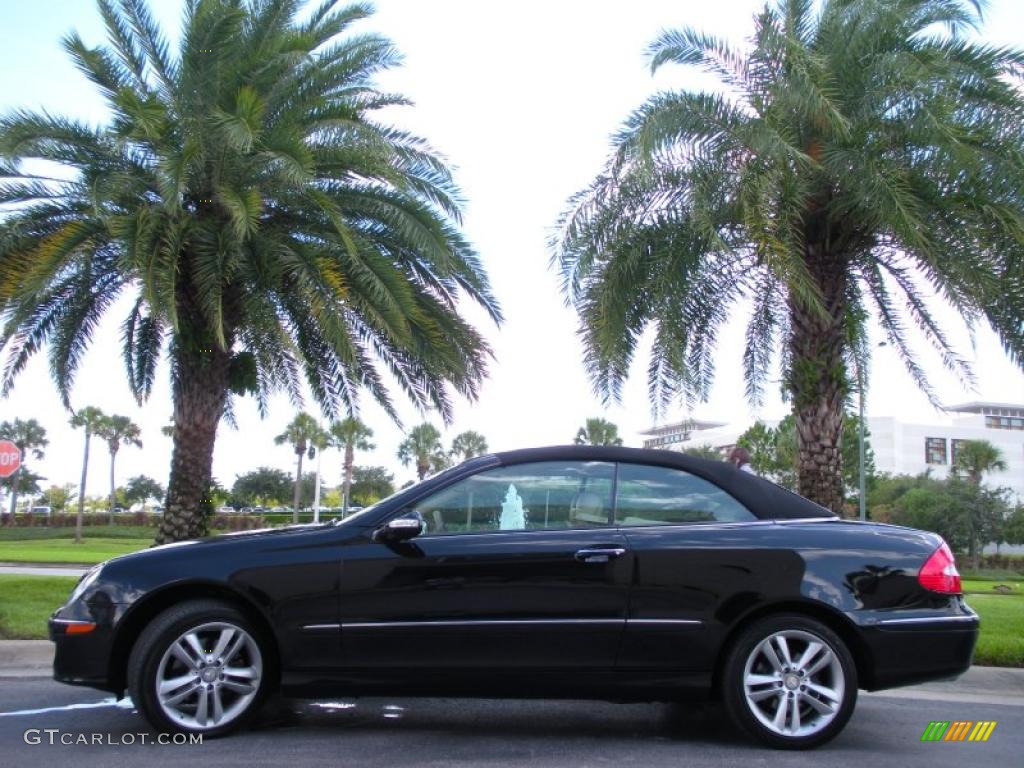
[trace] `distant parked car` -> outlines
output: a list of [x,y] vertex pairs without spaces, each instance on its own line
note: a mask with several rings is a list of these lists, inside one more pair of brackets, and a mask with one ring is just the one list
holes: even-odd
[[280,506],[276,506],[271,508],[270,512],[276,514],[286,513],[288,510],[284,507]]
[[29,511],[32,515],[49,516],[51,515],[52,509],[50,506],[34,506],[36,507],[31,507]]
[[247,507],[244,507],[239,510],[240,514],[251,514],[254,512],[254,508],[249,506],[245,506]]
[[953,556],[940,535],[907,528],[842,520],[820,506],[727,464],[665,451],[572,446],[509,452],[472,459],[341,521],[243,533],[153,548],[113,559],[90,570],[50,620],[55,679],[125,695],[156,730],[221,735],[245,724],[274,690],[286,696],[538,696],[650,701],[717,695],[735,722],[769,746],[811,748],[836,737],[853,713],[858,689],[876,690],[955,676],[969,668],[980,622],[965,601]]
[[217,511],[217,513],[222,514],[235,514],[236,512],[235,508],[230,506],[221,506]]

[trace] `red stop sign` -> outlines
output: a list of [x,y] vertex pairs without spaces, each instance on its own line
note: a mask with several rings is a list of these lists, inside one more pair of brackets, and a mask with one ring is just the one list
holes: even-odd
[[12,475],[19,469],[21,462],[21,453],[18,447],[12,442],[8,440],[0,440],[0,478],[6,478]]

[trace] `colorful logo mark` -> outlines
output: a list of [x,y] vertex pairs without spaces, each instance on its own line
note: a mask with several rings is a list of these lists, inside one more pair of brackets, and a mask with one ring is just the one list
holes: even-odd
[[923,742],[952,741],[976,741],[980,742],[988,741],[998,721],[931,721],[926,728],[920,739]]

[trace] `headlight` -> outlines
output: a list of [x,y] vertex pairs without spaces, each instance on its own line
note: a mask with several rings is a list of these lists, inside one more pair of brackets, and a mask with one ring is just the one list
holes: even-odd
[[84,593],[98,578],[102,570],[103,564],[99,564],[90,569],[85,573],[76,586],[68,599],[67,604],[73,603],[81,597]]

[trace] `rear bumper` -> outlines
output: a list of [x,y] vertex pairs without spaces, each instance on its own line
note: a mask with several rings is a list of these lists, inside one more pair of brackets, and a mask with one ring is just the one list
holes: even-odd
[[868,690],[877,690],[935,680],[954,678],[965,672],[970,666],[979,631],[978,617],[972,613],[967,615],[921,618],[894,619],[862,628],[862,636],[872,658],[870,676],[860,684]]

